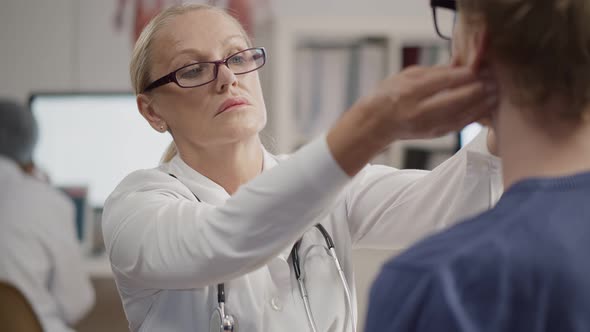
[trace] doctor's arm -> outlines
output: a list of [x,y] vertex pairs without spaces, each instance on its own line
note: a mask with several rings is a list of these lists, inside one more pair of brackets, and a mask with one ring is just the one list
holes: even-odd
[[346,211],[354,247],[400,250],[426,236],[492,207],[499,198],[503,189],[501,178],[501,168],[499,159],[489,154],[487,150],[487,131],[483,129],[476,139],[452,157],[432,171],[408,170],[400,170],[383,166],[367,166],[356,178],[348,193]]
[[[329,212],[337,197],[350,179],[347,175],[353,176],[376,154],[395,139],[436,135],[459,127],[487,114],[489,110],[479,104],[486,94],[482,80],[468,70],[452,68],[413,68],[385,81],[375,93],[359,101],[338,121],[325,138],[305,147],[279,166],[262,174],[242,187],[221,207],[196,202],[186,188],[163,172],[147,171],[133,175],[124,181],[106,203],[103,218],[103,232],[113,271],[136,286],[167,289],[196,288],[230,280],[255,270],[292,244],[320,217]],[[467,111],[457,111],[458,106],[466,106]],[[447,89],[451,92],[440,94],[436,92]]]
[[288,246],[293,244],[334,199],[350,179],[339,167],[330,155],[325,139],[320,139],[305,147],[290,159],[261,175],[243,186],[220,207],[198,202],[185,186],[164,172],[154,170],[135,172],[123,182],[105,204],[103,223],[105,241],[113,270],[137,287],[168,289],[198,288],[227,281],[257,269]]

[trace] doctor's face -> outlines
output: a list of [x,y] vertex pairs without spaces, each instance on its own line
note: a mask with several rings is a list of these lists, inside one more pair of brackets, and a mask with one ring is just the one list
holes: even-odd
[[[161,118],[162,122],[170,130],[179,149],[184,146],[196,148],[211,147],[217,145],[236,143],[258,134],[266,124],[266,111],[257,70],[237,76],[224,64],[218,66],[218,74],[216,80],[201,86],[190,88],[183,88],[174,83],[163,85],[148,92],[150,108],[155,115],[156,119]],[[197,10],[175,17],[158,32],[153,48],[152,69],[150,73],[151,82],[182,67],[198,62],[223,60],[236,53],[249,48],[249,43],[242,31],[235,23],[220,13],[209,10]],[[197,68],[185,74],[189,78],[197,74]],[[240,61],[239,57],[230,60]]]

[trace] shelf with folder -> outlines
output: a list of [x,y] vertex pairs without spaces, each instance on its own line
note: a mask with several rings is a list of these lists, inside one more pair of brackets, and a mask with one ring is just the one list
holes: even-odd
[[[262,81],[269,117],[269,122],[265,134],[274,140],[272,152],[289,153],[325,132],[353,102],[370,91],[384,78],[399,71],[410,63],[429,65],[448,61],[448,45],[437,39],[430,20],[393,20],[389,18],[337,17],[294,18],[290,17],[274,21],[257,28],[257,41],[265,45],[270,53],[267,71],[262,73]],[[455,138],[450,136],[441,139],[395,143],[373,161],[398,167],[404,166],[404,152],[407,147],[417,147],[442,151],[456,146]]]
[[387,42],[384,38],[366,37],[360,38],[352,37],[345,40],[333,41],[321,41],[308,38],[298,43],[296,50],[295,65],[296,69],[294,103],[294,120],[292,129],[296,146],[304,144],[312,138],[321,134],[335,122],[359,97],[367,92],[367,86],[373,86],[385,76],[387,61]]

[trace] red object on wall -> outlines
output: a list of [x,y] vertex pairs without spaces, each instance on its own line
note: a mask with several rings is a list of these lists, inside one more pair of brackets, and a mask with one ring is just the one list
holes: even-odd
[[136,0],[136,4],[135,11],[133,37],[134,35],[134,42],[138,39],[143,29],[150,21],[154,17],[164,8],[164,0],[157,0],[153,6],[146,6],[145,1],[141,0]]
[[[125,9],[127,4],[131,2],[133,11],[132,24],[133,28],[132,35],[132,43],[134,44],[147,24],[162,10],[171,5],[184,3],[182,0],[118,0],[118,4],[114,20],[115,26],[119,31],[122,28]],[[252,36],[254,24],[254,13],[256,5],[261,6],[267,5],[268,0],[227,0],[222,2],[226,3],[226,10],[241,23],[249,36]],[[185,1],[188,2],[205,2],[214,6],[218,5],[219,0],[202,0],[200,1]]]
[[230,14],[237,18],[244,28],[249,36],[252,36],[253,31],[253,7],[252,0],[229,0],[227,9]]
[[[133,16],[132,20],[133,25],[132,38],[132,45],[138,39],[142,31],[150,21],[154,17],[167,6],[175,4],[180,4],[182,0],[131,0],[132,4]],[[115,20],[115,26],[117,29],[121,29],[123,25],[123,19],[125,8],[129,0],[119,0]]]

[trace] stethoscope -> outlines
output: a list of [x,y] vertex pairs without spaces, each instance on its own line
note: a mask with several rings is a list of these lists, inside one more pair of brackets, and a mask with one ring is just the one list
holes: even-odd
[[[226,311],[225,286],[224,282],[217,285],[217,300],[218,304],[212,313],[210,319],[210,332],[238,332],[238,323],[237,319]],[[337,270],[344,289],[348,308],[347,312],[352,328],[353,332],[356,332],[356,325],[352,303],[350,290],[340,263],[336,254],[334,243],[331,237],[325,228],[320,224],[316,224],[315,226],[323,236],[327,247],[327,253],[332,259]],[[309,325],[311,332],[319,332],[311,310],[304,277],[302,276],[299,255],[299,250],[302,239],[299,239],[294,245],[291,251],[292,263],[302,299],[304,304]],[[192,193],[198,202],[202,202],[196,194]],[[169,175],[177,179],[173,174]]]
[[[225,306],[225,287],[224,283],[217,284],[217,291],[218,305],[212,313],[210,321],[210,332],[227,332],[229,331],[238,332],[238,327],[237,319],[232,315],[227,313]],[[344,288],[348,307],[348,314],[352,327],[353,332],[357,330],[353,312],[350,290],[340,263],[337,257],[333,241],[326,229],[320,224],[314,225],[322,234],[326,243],[328,254],[332,259],[338,271],[342,284]],[[310,329],[313,332],[317,332],[318,329],[311,311],[309,300],[303,277],[301,273],[300,261],[298,252],[301,244],[301,238],[294,245],[291,251],[292,263],[302,299],[305,307],[305,311],[307,316]]]

